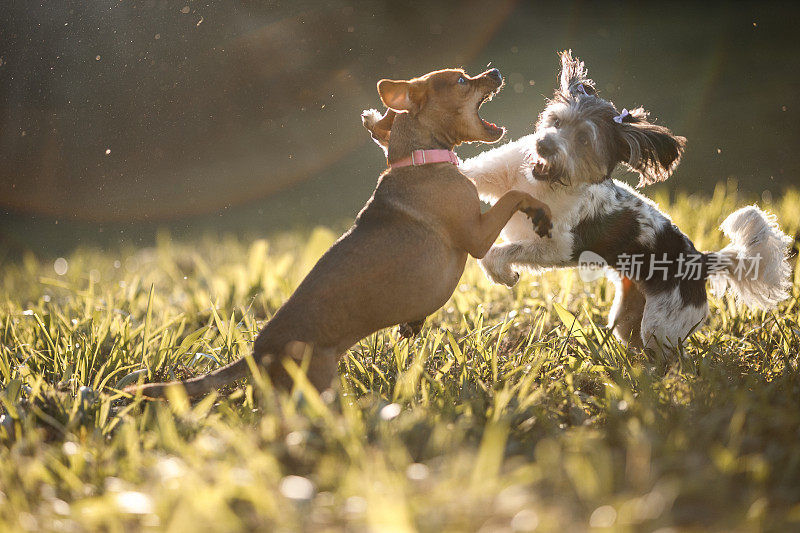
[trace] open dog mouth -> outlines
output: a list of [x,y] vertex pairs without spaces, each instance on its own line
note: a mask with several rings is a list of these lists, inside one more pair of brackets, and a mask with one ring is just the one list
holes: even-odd
[[534,179],[542,181],[546,181],[551,184],[558,184],[567,185],[568,183],[562,170],[552,164],[545,159],[540,157],[535,157],[529,161],[531,172]]
[[541,158],[538,158],[533,161],[532,160],[531,169],[533,177],[539,180],[549,180],[551,179],[550,175],[551,165],[545,160]]
[[496,136],[504,134],[506,128],[504,128],[486,120],[481,117],[479,111],[483,104],[489,101],[499,92],[502,87],[502,84],[495,89],[487,92],[479,102],[476,109],[476,113],[481,122],[484,127],[491,135]]

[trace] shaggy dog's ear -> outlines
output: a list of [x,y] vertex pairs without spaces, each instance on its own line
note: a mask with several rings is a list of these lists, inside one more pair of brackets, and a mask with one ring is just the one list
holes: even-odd
[[640,107],[628,112],[623,111],[616,119],[621,129],[620,158],[621,162],[640,175],[639,187],[664,181],[670,176],[679,163],[686,144],[686,138],[674,135],[668,128],[656,125],[648,121],[648,113]]
[[581,96],[597,96],[597,92],[594,81],[589,78],[585,67],[583,61],[577,58],[573,58],[571,49],[560,52],[561,66],[559,90],[562,96],[566,98],[577,98]]
[[361,112],[362,123],[369,132],[375,142],[387,153],[389,140],[391,129],[396,113],[393,109],[388,109],[383,116],[375,109],[371,109]]

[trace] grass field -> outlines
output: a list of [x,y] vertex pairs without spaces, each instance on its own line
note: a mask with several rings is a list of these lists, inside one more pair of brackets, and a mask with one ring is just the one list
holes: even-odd
[[[726,300],[712,299],[709,325],[690,340],[681,359],[669,366],[656,365],[616,344],[604,327],[614,290],[604,281],[584,285],[573,271],[524,276],[512,291],[489,283],[472,260],[455,295],[410,344],[388,329],[362,341],[340,362],[340,391],[320,396],[302,386],[291,395],[273,395],[266,381],[254,378],[192,404],[176,395],[170,403],[128,402],[114,391],[144,374],[149,381],[194,375],[246,354],[259,327],[280,305],[338,233],[321,230],[246,242],[231,238],[179,244],[162,235],[154,249],[79,250],[59,261],[30,257],[0,264],[0,530],[127,531],[154,529],[175,531],[298,530],[404,531],[777,530],[800,529],[800,304],[800,276],[795,269],[794,296],[773,313],[749,312]],[[730,211],[751,200],[720,186],[713,197],[680,196],[670,205],[659,201],[702,250],[724,244],[716,227]],[[788,234],[800,231],[800,192],[790,192],[762,206],[776,213]]]

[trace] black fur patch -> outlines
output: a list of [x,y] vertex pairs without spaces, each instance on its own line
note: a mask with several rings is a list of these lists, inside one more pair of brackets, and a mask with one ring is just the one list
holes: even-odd
[[[662,265],[661,260],[666,257],[666,277],[659,271],[643,283],[644,293],[670,291],[677,283],[684,304],[697,306],[703,304],[707,298],[705,283],[707,276],[706,256],[697,251],[693,244],[679,229],[676,225],[671,224],[657,233],[653,252],[646,251],[647,257],[643,267],[649,273],[653,267]],[[695,261],[698,266],[696,272],[686,264],[691,260]],[[656,265],[651,260],[650,252],[655,255]]]
[[658,231],[652,248],[643,246],[639,241],[641,229],[635,209],[625,208],[613,212],[582,220],[572,231],[574,239],[572,260],[578,263],[581,253],[589,251],[602,257],[608,265],[635,282],[641,291],[647,295],[668,292],[678,286],[684,305],[700,306],[707,300],[705,282],[708,275],[707,257],[696,249],[690,240],[672,223]]
[[609,213],[584,219],[573,228],[573,246],[572,257],[573,261],[578,261],[580,254],[586,251],[590,251],[601,256],[611,266],[615,265],[619,254],[627,253],[635,245],[641,230],[634,209],[622,209]]

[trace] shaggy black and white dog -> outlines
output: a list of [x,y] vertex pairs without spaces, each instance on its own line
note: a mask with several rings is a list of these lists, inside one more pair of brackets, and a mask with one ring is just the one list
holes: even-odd
[[600,98],[582,63],[566,51],[561,55],[560,85],[540,117],[534,133],[465,161],[460,169],[474,181],[482,198],[491,204],[510,189],[520,189],[549,204],[553,215],[552,239],[538,237],[526,216],[517,213],[502,232],[506,243],[494,246],[480,264],[491,280],[510,286],[516,284],[520,267],[536,270],[577,266],[580,262],[602,263],[615,272],[616,293],[608,324],[621,341],[664,354],[669,353],[705,320],[708,310],[705,280],[710,280],[716,292],[730,287],[740,302],[753,307],[769,309],[788,296],[790,268],[785,255],[790,241],[773,219],[755,206],[744,207],[730,215],[720,227],[731,243],[719,252],[700,252],[655,204],[624,184],[609,177],[619,163],[640,174],[640,185],[666,180],[678,164],[686,140],[649,121],[647,112],[641,108],[618,111],[612,102]]

